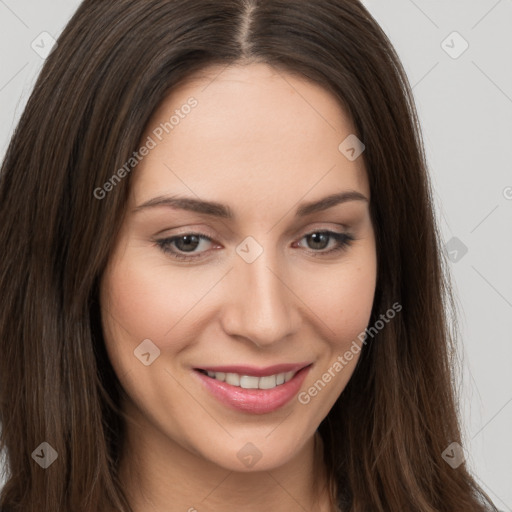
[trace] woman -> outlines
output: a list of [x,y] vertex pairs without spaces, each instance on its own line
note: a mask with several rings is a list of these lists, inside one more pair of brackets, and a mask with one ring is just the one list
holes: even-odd
[[346,0],[297,1],[85,0],[69,23],[47,61],[9,147],[0,175],[0,242],[5,249],[0,271],[4,302],[0,315],[2,439],[10,472],[0,503],[4,510],[43,511],[313,510],[318,511],[473,511],[496,510],[468,472],[463,461],[450,361],[453,337],[444,307],[453,304],[444,270],[418,122],[406,76],[389,40],[360,3]]

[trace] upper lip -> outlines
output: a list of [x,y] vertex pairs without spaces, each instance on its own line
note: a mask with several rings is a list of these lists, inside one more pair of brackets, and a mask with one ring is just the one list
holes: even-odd
[[207,366],[197,367],[194,369],[214,372],[233,373],[244,375],[260,377],[268,376],[292,371],[296,372],[311,364],[310,362],[304,362],[302,363],[290,363],[278,364],[266,367],[258,367],[246,365],[235,365]]

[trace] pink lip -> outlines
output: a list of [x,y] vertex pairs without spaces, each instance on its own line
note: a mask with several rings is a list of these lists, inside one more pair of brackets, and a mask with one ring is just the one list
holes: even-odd
[[223,366],[197,367],[196,369],[215,372],[236,373],[240,375],[244,375],[261,377],[278,374],[279,373],[285,373],[291,371],[297,371],[312,363],[308,362],[303,362],[295,364],[291,363],[287,364],[279,364],[263,368],[254,367],[245,365],[239,366]]
[[302,365],[278,365],[262,369],[246,367],[229,367],[229,366],[206,368],[204,370],[232,373],[237,373],[242,375],[263,376],[286,372],[299,370],[290,381],[271,389],[264,390],[256,389],[246,389],[228,384],[210,377],[196,370],[194,372],[209,392],[223,404],[233,409],[254,414],[263,414],[275,411],[287,404],[299,391],[312,365],[306,366]]

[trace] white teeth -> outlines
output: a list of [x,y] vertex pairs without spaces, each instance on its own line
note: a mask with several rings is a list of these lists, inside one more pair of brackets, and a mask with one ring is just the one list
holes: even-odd
[[208,376],[217,380],[226,382],[228,384],[246,389],[272,389],[291,380],[297,372],[293,371],[268,376],[260,377],[244,375],[240,375],[235,373],[228,373],[207,371]]
[[217,372],[207,371],[208,376],[214,378],[218,379],[216,380],[225,381],[226,379],[226,375],[228,374],[221,372]]
[[277,377],[276,375],[270,375],[272,376],[267,376],[259,378],[259,389],[271,389],[275,387],[276,387],[276,383]]
[[240,375],[233,373],[226,373],[225,378],[225,382],[228,384],[235,386],[240,386]]
[[292,371],[290,372],[285,373],[285,382],[287,382],[292,379],[295,373],[295,372]]
[[248,376],[244,376],[246,375],[240,377],[240,387],[244,388],[245,389],[258,389],[259,378],[258,377]]

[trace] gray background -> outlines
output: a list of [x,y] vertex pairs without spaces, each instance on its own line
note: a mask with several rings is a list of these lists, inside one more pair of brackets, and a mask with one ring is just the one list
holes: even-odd
[[[390,38],[403,62],[414,92],[419,112],[436,199],[437,212],[459,302],[463,361],[461,402],[466,440],[466,456],[478,479],[500,509],[512,512],[512,169],[512,0],[365,0],[365,4]],[[4,155],[6,147],[43,63],[43,59],[30,46],[43,31],[56,38],[80,3],[76,0],[0,0],[0,159]]]

